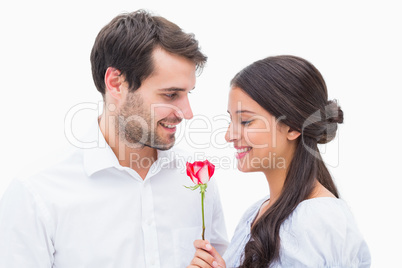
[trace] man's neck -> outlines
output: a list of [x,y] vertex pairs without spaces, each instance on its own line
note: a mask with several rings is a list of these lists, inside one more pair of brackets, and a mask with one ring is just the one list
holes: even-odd
[[132,148],[128,146],[125,142],[121,140],[118,133],[116,133],[116,128],[113,120],[106,120],[105,116],[103,113],[99,121],[99,126],[102,133],[106,141],[116,156],[121,166],[128,167],[134,170],[144,179],[153,163],[157,160],[157,150],[153,148],[147,146],[143,146],[139,148]]

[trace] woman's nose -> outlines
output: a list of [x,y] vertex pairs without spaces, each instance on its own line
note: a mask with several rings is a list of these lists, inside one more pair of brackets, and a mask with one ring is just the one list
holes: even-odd
[[233,142],[239,139],[239,134],[238,127],[236,127],[232,121],[229,125],[225,135],[225,140],[228,142]]

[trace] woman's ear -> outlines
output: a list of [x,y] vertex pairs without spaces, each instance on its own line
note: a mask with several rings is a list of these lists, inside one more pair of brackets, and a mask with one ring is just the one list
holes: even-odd
[[105,74],[105,78],[104,79],[106,88],[105,89],[105,93],[107,93],[112,97],[116,99],[121,99],[122,93],[122,91],[121,86],[124,81],[124,77],[122,75],[121,77],[121,72],[117,69],[113,67],[108,67]]
[[288,140],[296,140],[301,134],[301,133],[297,131],[292,129],[293,128],[289,128],[288,130],[287,137]]

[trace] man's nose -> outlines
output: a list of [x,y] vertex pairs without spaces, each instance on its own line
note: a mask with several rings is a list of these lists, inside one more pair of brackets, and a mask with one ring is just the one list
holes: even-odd
[[187,119],[187,120],[193,118],[193,114],[189,101],[188,97],[186,97],[182,102],[179,108],[181,112],[179,114],[178,111],[176,111],[176,115],[177,117]]

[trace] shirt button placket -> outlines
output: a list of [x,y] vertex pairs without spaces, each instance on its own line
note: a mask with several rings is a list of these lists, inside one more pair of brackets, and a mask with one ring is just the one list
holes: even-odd
[[146,267],[160,267],[159,256],[158,243],[157,234],[153,204],[153,197],[151,185],[149,180],[145,180],[142,184],[142,226],[143,232]]

